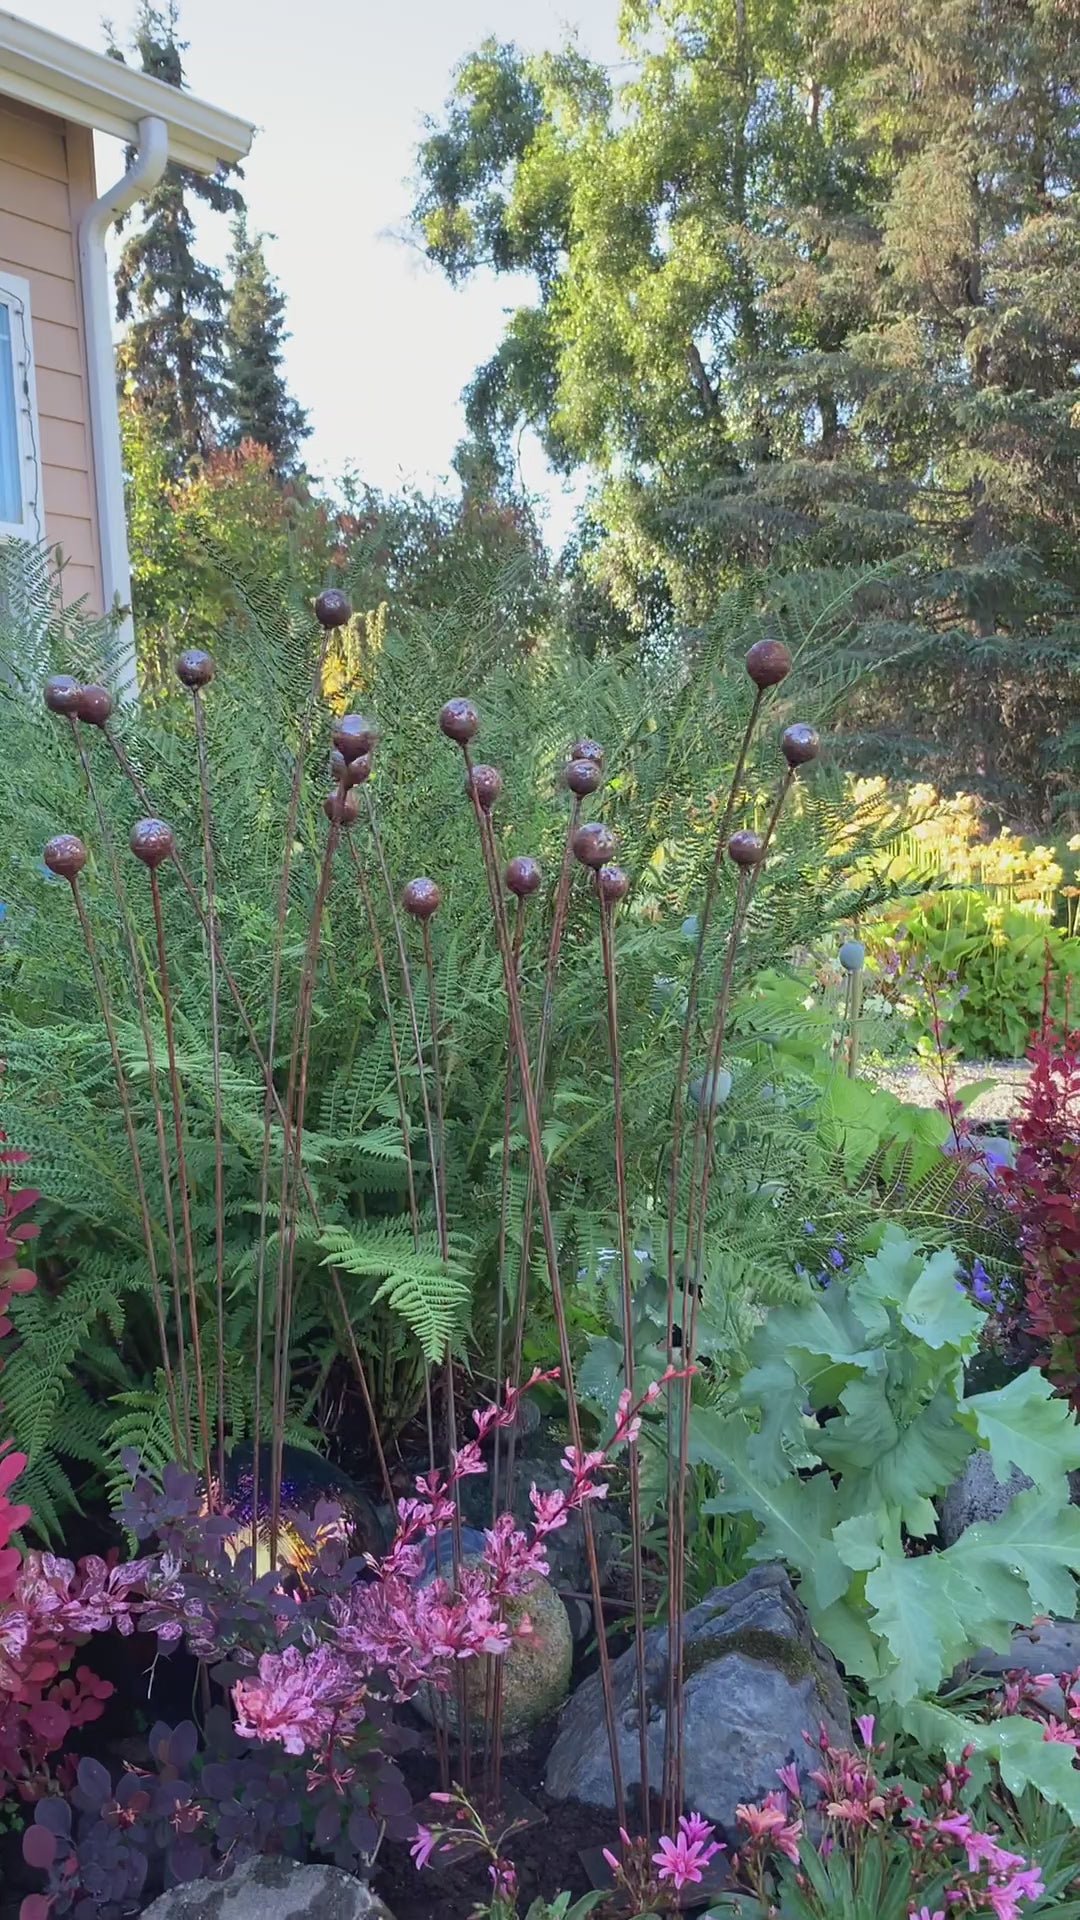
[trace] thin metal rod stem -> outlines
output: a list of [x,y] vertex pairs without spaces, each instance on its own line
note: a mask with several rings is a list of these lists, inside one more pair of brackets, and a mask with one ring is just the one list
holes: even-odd
[[[763,700],[763,689],[756,687],[717,834],[698,927],[684,1013],[672,1106],[667,1211],[666,1363],[674,1365],[674,1315],[676,1288],[676,1253],[675,1236],[686,1086],[697,1015],[705,948],[734,809]],[[677,1571],[676,1535],[684,1521],[685,1486],[674,1484],[675,1429],[673,1396],[667,1395],[668,1677],[664,1763],[664,1815],[668,1830],[672,1831],[682,1803],[674,1798],[674,1727],[677,1695],[681,1687],[675,1620]],[[694,1162],[698,1153],[700,1111],[695,1120]],[[689,1254],[688,1242],[684,1242],[684,1266]]]
[[[202,700],[197,685],[192,692],[198,762],[206,912],[210,930],[208,944],[211,1030],[214,1162],[216,1394],[217,1464],[220,1500],[225,1499],[225,1391],[223,1134],[220,1017],[217,954],[218,937],[214,886],[214,863],[209,771]],[[252,1464],[258,1451],[258,1436],[256,1432]]]
[[288,1149],[283,1150],[279,1202],[279,1243],[275,1291],[270,1530],[270,1553],[272,1563],[276,1556],[288,1382],[288,1365],[293,1297],[296,1235],[301,1179],[304,1116],[309,1058],[310,1024],[322,921],[340,825],[331,820],[319,872],[300,981],[294,1024],[285,1107],[291,1118]]
[[[331,1265],[329,1270],[354,1369],[371,1426],[373,1439],[387,1496],[392,1504],[394,1496],[367,1378],[350,1325],[339,1270]],[[263,1078],[265,1088],[287,1137],[287,1119],[284,1105],[274,1085],[272,1067],[261,1047],[242,995],[219,944],[218,959],[220,970]],[[152,804],[145,788],[119,741],[105,728],[106,738],[121,768],[143,805],[150,811]],[[209,937],[210,930],[199,896],[174,848],[173,863],[202,927]],[[321,1229],[320,1213],[306,1170],[301,1168],[302,1184],[316,1227]]]
[[70,721],[79,760],[98,823],[127,946],[145,1056],[154,1122],[170,1268],[176,1338],[183,1445],[179,1456],[189,1467],[194,1461],[190,1422],[190,1403],[183,1321],[180,1269],[163,1107],[160,1095],[154,1044],[144,988],[142,964],[138,951],[126,893],[113,839],[76,718]]
[[154,1249],[152,1225],[134,1122],[129,1088],[120,1053],[103,973],[99,961],[90,923],[75,876],[70,881],[73,900],[91,967],[99,1005],[108,1040],[132,1166],[160,1343],[173,1443],[178,1458],[182,1457],[183,1447],[174,1376],[170,1357],[163,1295]]
[[158,971],[165,1033],[180,1203],[181,1221],[188,1289],[189,1315],[196,1388],[196,1399],[208,1505],[212,1511],[214,1505],[209,1432],[201,1349],[193,1241],[192,1234],[180,1086],[176,1055],[171,992],[167,962],[164,924],[159,883],[155,869],[150,867],[149,874],[157,948]]
[[[631,1255],[622,1101],[617,984],[613,931],[613,907],[601,894],[599,904],[602,963],[605,981],[608,1036],[614,1108],[614,1144],[621,1280],[624,1388],[634,1397],[635,1381]],[[650,1840],[648,1733],[649,1726],[641,1542],[640,1459],[636,1440],[631,1438],[628,1444],[629,1499],[632,1549],[631,1558],[641,1791],[640,1814],[644,1838]]]
[[[253,1578],[255,1574],[259,1517],[259,1466],[261,1442],[267,1231],[272,1125],[275,1102],[273,1081],[285,930],[293,853],[305,761],[321,685],[330,632],[324,627],[302,717],[290,784],[283,840],[283,859],[278,891],[271,969],[259,1197],[259,1229],[256,1270],[256,1340],[253,1415],[252,1550]],[[282,1109],[282,1154],[287,1158],[289,1150],[288,1121]]]
[[406,1172],[410,1223],[415,1251],[419,1249],[420,1231],[411,1143],[411,1132],[401,1062],[394,1021],[393,1007],[382,942],[378,927],[366,871],[357,851],[351,832],[347,828],[345,837],[357,880],[373,945],[388,1033]]
[[[573,795],[555,893],[546,962],[537,1044],[534,1081],[538,1110],[542,1112],[546,1082],[546,1072],[559,961],[569,905],[574,864],[573,839],[580,819],[581,797]],[[527,1170],[521,1232],[521,1245],[510,1376],[516,1383],[521,1372],[531,1259],[532,1231],[535,1214],[536,1176],[530,1160]],[[510,1429],[507,1440],[506,1505],[513,1503],[517,1435],[516,1427]]]
[[[511,944],[499,884],[498,863],[489,816],[482,809],[470,779],[469,788],[484,858],[485,870],[502,965],[504,986],[524,1105],[530,1157],[535,1172],[540,1223],[559,1344],[561,1369],[572,1442],[581,1457],[582,1437],[554,1228],[547,1186],[542,1138]],[[597,1631],[597,1641],[618,1824],[625,1826],[625,1802],[607,1641],[603,1626],[603,1603],[592,1518],[587,1501],[582,1509],[583,1531]],[[471,766],[467,748],[463,750],[467,769]]]

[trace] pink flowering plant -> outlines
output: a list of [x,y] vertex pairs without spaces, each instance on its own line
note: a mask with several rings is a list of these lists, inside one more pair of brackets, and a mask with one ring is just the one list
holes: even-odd
[[[1006,1845],[998,1825],[975,1810],[968,1750],[960,1761],[947,1763],[915,1801],[903,1780],[882,1778],[883,1745],[875,1744],[873,1715],[858,1718],[859,1748],[835,1748],[822,1728],[803,1768],[792,1762],[780,1770],[780,1786],[758,1803],[738,1806],[736,1817],[742,1836],[731,1857],[733,1878],[753,1895],[763,1911],[806,1920],[958,1920],[965,1914],[994,1915],[996,1920],[1022,1920],[1027,1907],[1059,1892],[1072,1874],[1067,1868],[1056,1883],[1046,1884],[1040,1865]],[[807,1820],[809,1806],[815,1807],[815,1826]]]

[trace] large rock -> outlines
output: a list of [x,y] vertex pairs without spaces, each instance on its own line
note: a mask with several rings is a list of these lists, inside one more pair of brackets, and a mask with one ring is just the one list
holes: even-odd
[[[552,1716],[567,1698],[573,1659],[573,1638],[566,1608],[548,1581],[538,1576],[528,1593],[504,1602],[506,1621],[514,1628],[527,1616],[531,1631],[516,1638],[506,1654],[498,1657],[502,1672],[503,1732],[511,1741]],[[461,1663],[459,1673],[465,1687],[466,1713],[474,1729],[483,1727],[489,1702],[488,1671],[495,1663],[484,1658]],[[457,1729],[457,1689],[441,1697],[449,1724]],[[422,1689],[413,1702],[428,1722],[433,1718],[431,1695]]]
[[940,1531],[945,1546],[953,1545],[968,1528],[976,1523],[1000,1518],[1016,1494],[1030,1488],[1034,1483],[1015,1467],[1007,1481],[1001,1482],[995,1474],[990,1454],[986,1449],[976,1448],[961,1473],[948,1489],[942,1501]]
[[[813,1634],[807,1614],[781,1565],[759,1567],[727,1588],[718,1588],[684,1617],[683,1737],[686,1805],[731,1832],[737,1803],[756,1800],[777,1785],[777,1769],[793,1758],[802,1768],[810,1757],[802,1734],[824,1724],[834,1745],[852,1745],[851,1723],[846,1694],[834,1659]],[[568,1702],[548,1764],[545,1787],[556,1800],[574,1799],[599,1807],[615,1807],[600,1676],[587,1679]],[[662,1780],[667,1696],[667,1628],[665,1624],[646,1633],[649,1786],[657,1787]],[[626,1787],[640,1787],[635,1651],[631,1647],[612,1666],[621,1767]]]
[[389,1920],[393,1917],[365,1883],[330,1865],[302,1865],[282,1857],[253,1858],[241,1864],[226,1882],[198,1879],[162,1893],[145,1911],[144,1920],[309,1920]]

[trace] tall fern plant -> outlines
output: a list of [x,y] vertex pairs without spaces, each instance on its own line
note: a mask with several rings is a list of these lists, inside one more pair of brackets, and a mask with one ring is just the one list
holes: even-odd
[[[497,581],[486,601],[470,582],[468,618],[367,622],[378,642],[346,650],[347,628],[323,631],[300,596],[235,581],[235,615],[201,699],[206,788],[201,789],[194,705],[182,686],[150,708],[123,707],[101,727],[46,710],[40,691],[50,673],[109,680],[109,632],[56,609],[44,580],[11,563],[0,692],[0,759],[9,772],[0,861],[0,1049],[6,1058],[5,1127],[30,1150],[44,1195],[42,1285],[18,1305],[19,1346],[4,1375],[7,1418],[29,1459],[24,1492],[44,1533],[134,1446],[152,1464],[174,1447],[139,1194],[93,967],[67,887],[42,864],[42,846],[60,831],[79,835],[89,855],[78,882],[127,1083],[158,1272],[165,1277],[188,1201],[193,1285],[170,1322],[189,1401],[201,1374],[208,1427],[250,1439],[256,1422],[254,1352],[274,1344],[271,1274],[287,1230],[294,1264],[281,1418],[293,1441],[323,1446],[328,1384],[360,1363],[386,1447],[422,1405],[428,1368],[448,1351],[484,1371],[500,1350],[499,1305],[519,1298],[522,1260],[536,1261],[518,1090],[504,1131],[509,1044],[499,961],[490,936],[482,855],[462,792],[461,765],[434,725],[443,698],[466,688],[484,712],[483,748],[506,782],[493,817],[497,856],[536,855],[548,880],[525,919],[519,971],[528,1020],[538,1023],[554,889],[571,805],[561,779],[569,741],[584,733],[605,742],[605,781],[593,804],[614,830],[634,887],[617,929],[624,1152],[635,1245],[663,1248],[666,1164],[690,951],[685,922],[704,885],[747,714],[742,656],[763,630],[749,594],[724,599],[693,655],[584,662],[556,638],[508,660]],[[594,898],[575,879],[560,956],[542,1116],[554,1224],[576,1341],[598,1325],[617,1229],[613,1196],[613,1094]],[[732,1341],[751,1323],[754,1301],[791,1293],[790,1231],[819,1172],[800,1124],[749,1059],[719,1178],[709,1187],[700,1250],[707,1297]],[[835,781],[822,768],[791,806],[746,924],[734,994],[871,903],[848,883],[854,837]],[[779,729],[793,715],[825,720],[846,679],[835,606],[801,626],[790,591],[780,614],[797,665],[756,732],[738,788],[740,819],[766,819]],[[350,831],[373,903],[368,920],[356,861],[326,858],[332,707],[345,704],[341,660],[351,662],[347,703],[375,716],[381,731],[370,788],[381,847],[361,819]],[[423,1120],[433,1064],[427,978],[415,929],[406,926],[414,1006],[397,963],[397,889],[420,872],[437,879],[443,904],[430,932],[444,1116],[437,1169]],[[151,890],[126,848],[133,821],[150,812],[169,822],[191,892],[166,860],[158,879],[171,1005],[165,1009]],[[736,875],[725,865],[701,974],[703,1007],[718,991]],[[161,1152],[152,1081],[168,1122],[169,1010],[185,1172],[182,1194],[173,1136]],[[302,1021],[307,1091],[300,1136],[281,1120]],[[272,1112],[262,1069],[276,966],[280,969]],[[284,1229],[277,1201],[299,1141],[294,1204]],[[551,1355],[539,1289],[527,1339]],[[128,932],[141,975],[152,1048],[148,1066]],[[287,851],[289,880],[280,944],[277,894]],[[270,1438],[271,1385],[258,1405],[260,1438]],[[445,1185],[445,1240],[438,1229],[439,1170]],[[218,947],[206,935],[210,879]]]

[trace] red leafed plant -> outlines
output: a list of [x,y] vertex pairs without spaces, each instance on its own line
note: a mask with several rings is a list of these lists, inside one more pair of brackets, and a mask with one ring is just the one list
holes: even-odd
[[[88,1636],[79,1630],[85,1619],[73,1603],[69,1564],[37,1553],[25,1555],[10,1543],[12,1535],[30,1519],[30,1507],[11,1498],[11,1489],[26,1465],[26,1454],[11,1450],[12,1441],[0,1438],[0,1796],[14,1788],[23,1799],[34,1799],[49,1786],[44,1761],[62,1746],[70,1729],[98,1717],[113,1688],[84,1667],[67,1672],[77,1644]],[[15,1186],[16,1171],[29,1161],[27,1152],[8,1145],[6,1133],[0,1128],[0,1338],[12,1330],[6,1311],[14,1294],[29,1292],[36,1283],[35,1273],[21,1264],[23,1248],[40,1231],[26,1216],[40,1196],[32,1186]]]
[[1075,1408],[1080,1411],[1080,1028],[1057,1027],[1047,1017],[1027,1053],[1032,1068],[1015,1134],[1017,1148],[1014,1167],[1001,1172],[1009,1202],[1018,1224],[1025,1285],[1027,1332],[1044,1346],[1047,1372]]

